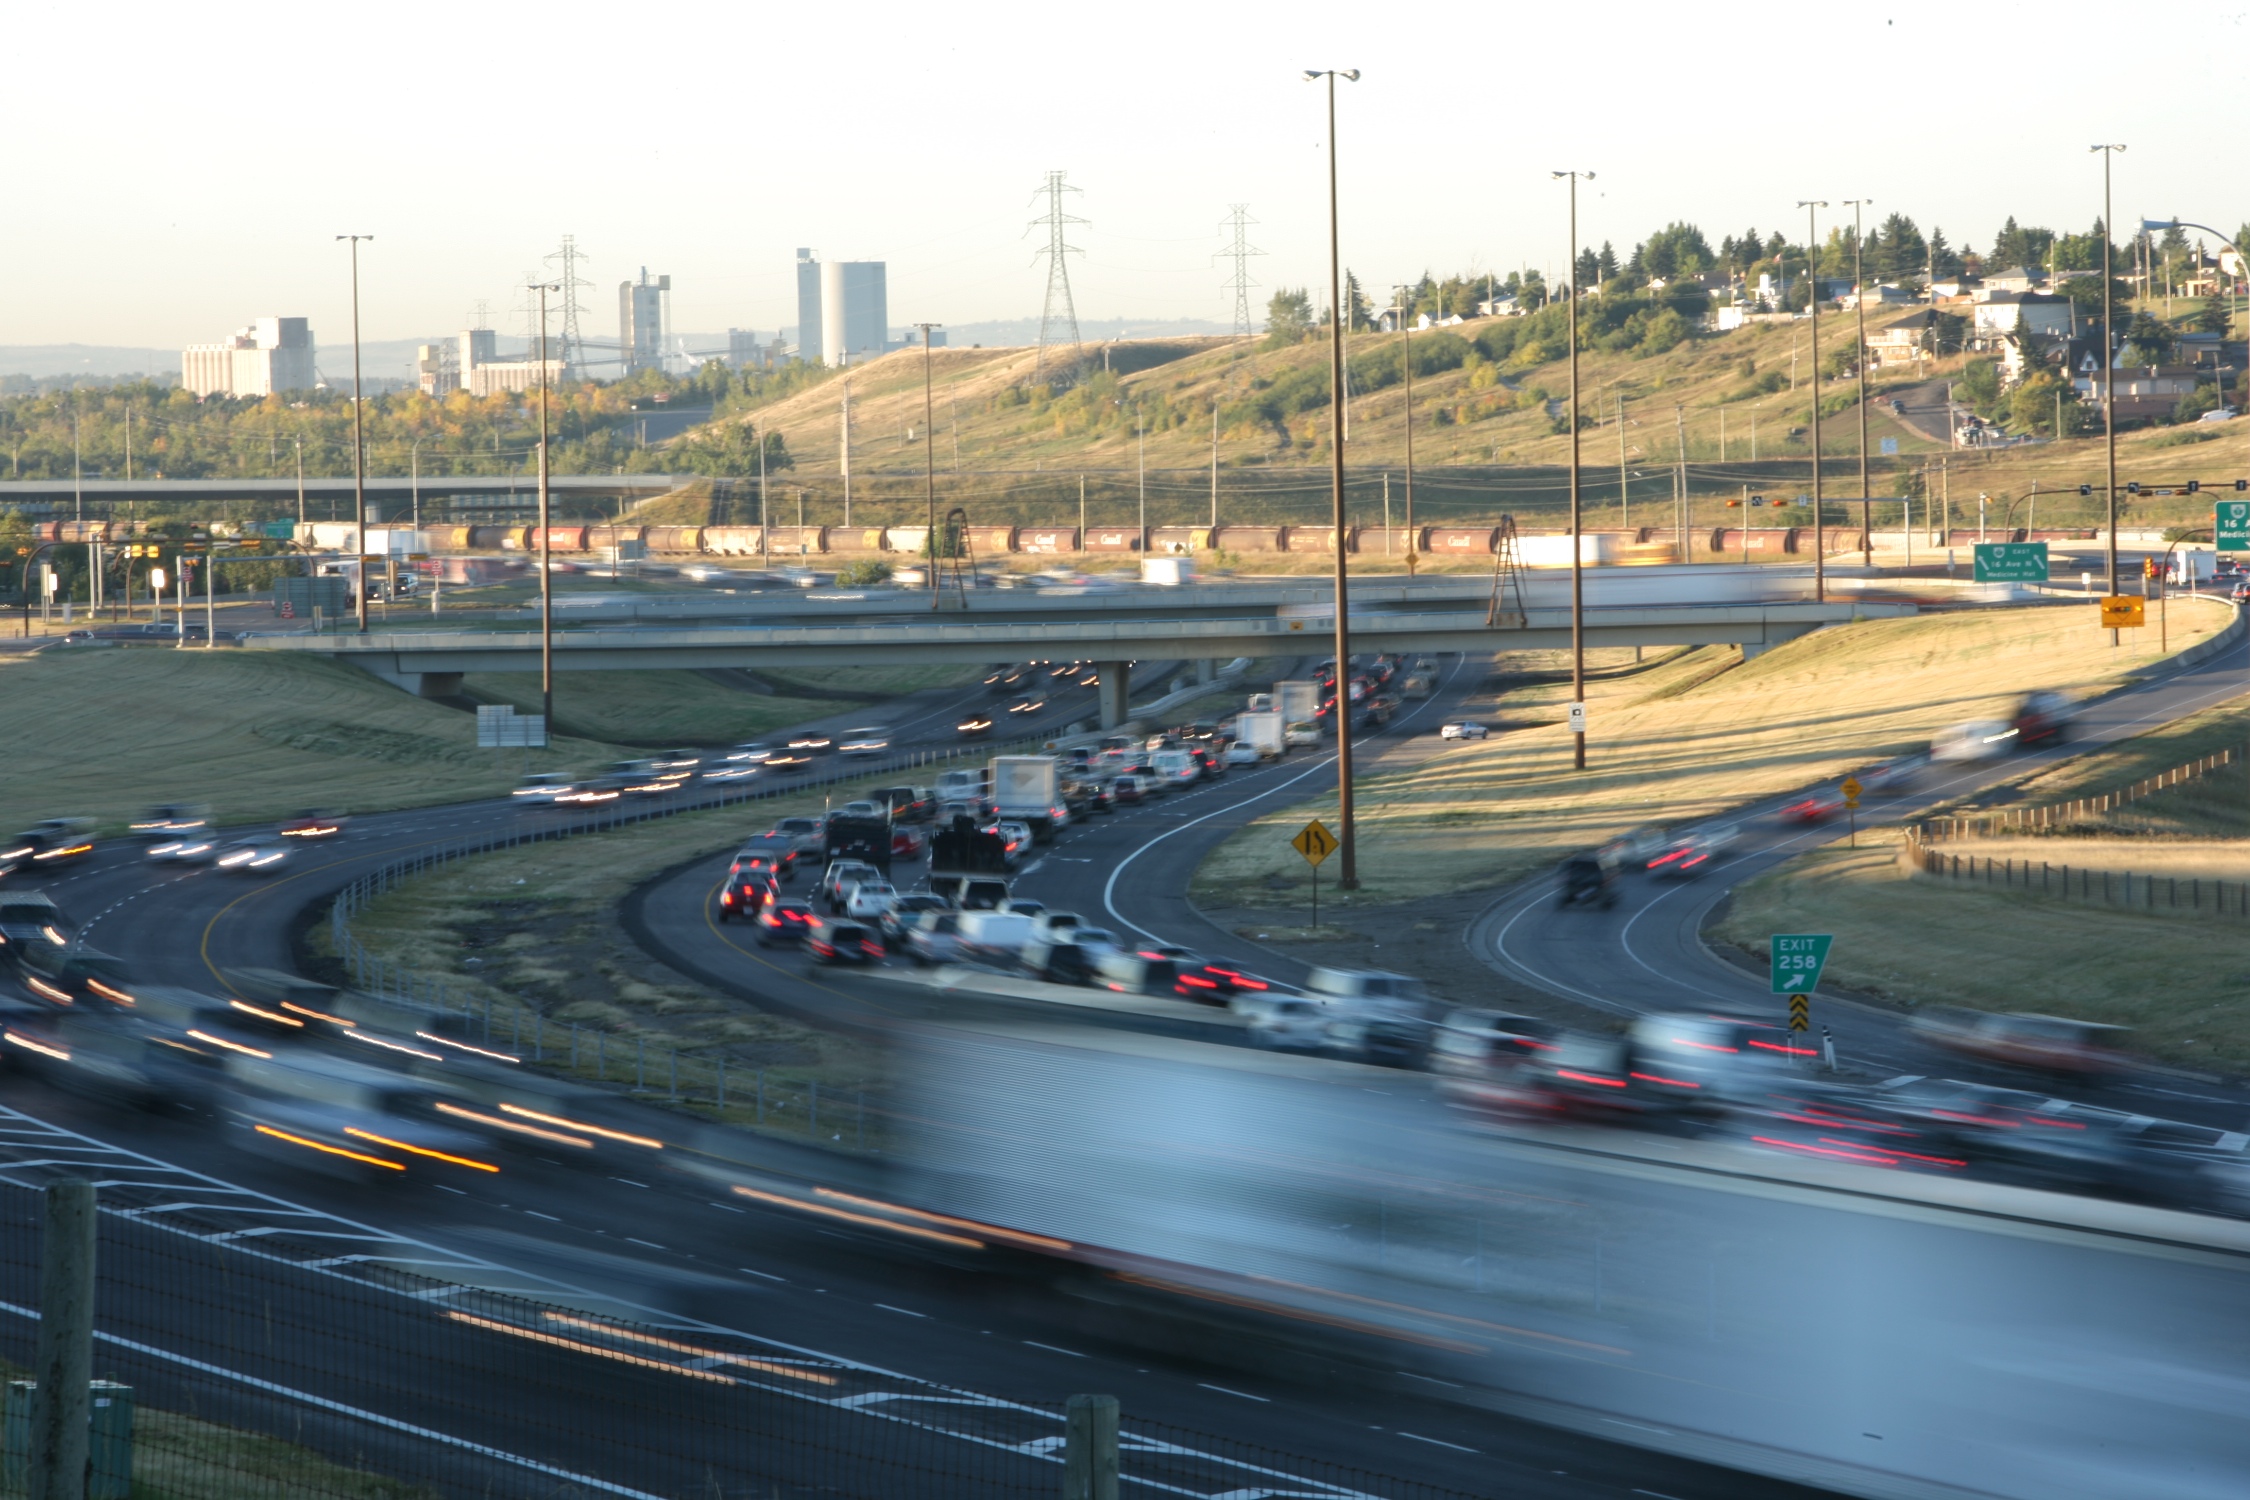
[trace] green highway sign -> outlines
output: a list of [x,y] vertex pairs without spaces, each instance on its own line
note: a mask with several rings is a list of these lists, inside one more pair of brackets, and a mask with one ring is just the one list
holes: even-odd
[[1833,942],[1833,935],[1798,934],[1794,935],[1775,935],[1771,940],[1771,992],[1778,994],[1802,995],[1811,993],[1816,987]]
[[1976,582],[2046,582],[2049,577],[2048,544],[2041,542],[1977,543],[1974,548],[1974,578]]
[[2216,550],[2220,552],[2250,552],[2250,501],[2219,501],[2215,505],[2215,526]]

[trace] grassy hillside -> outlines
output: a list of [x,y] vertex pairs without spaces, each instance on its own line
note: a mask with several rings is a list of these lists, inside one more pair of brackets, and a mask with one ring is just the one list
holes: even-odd
[[[1450,750],[1403,772],[1366,777],[1356,788],[1363,901],[1393,901],[1500,884],[1639,822],[1686,823],[1928,743],[1935,729],[1995,713],[2011,695],[2040,687],[2090,692],[2156,660],[2153,639],[2110,649],[2091,609],[2042,607],[1917,616],[1833,626],[1742,663],[1733,648],[1712,647],[1668,657],[1643,672],[1620,671],[1589,681],[1589,771],[1572,771],[1565,680],[1509,688],[1497,702],[1471,704],[1468,711],[1512,732]],[[1308,815],[1334,819],[1333,793],[1315,801],[1274,810],[1218,848],[1196,874],[1198,896],[1232,905],[1298,903],[1306,869],[1286,840]],[[2224,627],[2232,610],[2208,601],[2176,622],[2181,650]]]
[[[523,766],[522,753],[478,749],[471,715],[406,694],[348,666],[292,653],[88,648],[0,658],[0,686],[10,706],[0,720],[0,828],[12,830],[48,816],[91,816],[116,832],[156,800],[208,801],[223,823],[257,822],[313,805],[354,811],[455,801],[505,792]],[[536,763],[567,769],[588,768],[626,753],[621,746],[567,738]]]
[[[1268,418],[1250,413],[1260,395],[1325,385],[1327,347],[1318,341],[1277,350],[1226,339],[1163,339],[1116,344],[1091,347],[1086,379],[1055,398],[1034,382],[1034,349],[938,349],[928,359],[935,441],[924,447],[924,354],[897,351],[752,412],[752,419],[784,436],[799,467],[769,477],[774,521],[794,522],[800,493],[809,522],[843,522],[839,411],[847,382],[854,412],[853,522],[917,520],[924,512],[923,461],[934,459],[939,506],[966,505],[974,520],[1076,522],[1083,479],[1091,524],[1131,524],[1140,517],[1142,444],[1135,413],[1145,425],[1148,514],[1153,525],[1208,520],[1215,406],[1221,517],[1247,522],[1313,521],[1328,505],[1326,406]],[[1684,452],[1694,492],[1709,497],[1763,487],[1794,495],[1809,484],[1812,347],[1807,323],[1761,325],[1693,338],[1662,354],[1583,352],[1581,459],[1593,524],[1618,524],[1620,441],[1636,523],[1670,521],[1672,467]],[[1474,362],[1414,378],[1418,520],[1512,512],[1551,520],[1564,500],[1568,439],[1557,423],[1569,378],[1562,350],[1537,343],[1496,364]],[[1870,447],[1895,438],[1900,457],[1873,459],[1877,494],[1896,494],[1903,473],[1945,456],[1956,514],[1971,516],[1980,491],[2002,509],[2039,483],[2041,524],[2090,520],[2098,502],[2079,500],[2075,486],[2104,478],[2099,437],[1991,453],[1948,453],[1877,406],[1869,415]],[[2229,424],[2132,432],[2119,439],[2120,478],[2156,485],[2250,473],[2250,420]],[[1406,394],[1397,383],[1355,393],[1350,405],[1351,510],[1363,525],[1381,522],[1386,469],[1396,518],[1403,514]],[[1851,382],[1824,381],[1823,447],[1831,496],[1857,493],[1858,415]],[[2205,502],[2184,497],[2139,500],[2127,512],[2136,525],[2209,516]],[[1355,368],[1395,363],[1398,335],[1360,334],[1348,340]],[[1850,347],[1857,331],[1849,315],[1821,319],[1820,358]],[[1957,356],[1925,366],[1923,380],[1957,377],[1966,361]],[[1706,497],[1695,518],[1709,525],[1731,518]],[[1875,395],[1913,382],[1871,382]]]

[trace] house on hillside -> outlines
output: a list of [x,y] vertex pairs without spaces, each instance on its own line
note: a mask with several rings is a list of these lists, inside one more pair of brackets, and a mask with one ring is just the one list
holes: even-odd
[[[2189,365],[2119,367],[2111,373],[2115,403],[2115,421],[2120,424],[2168,417],[2180,399],[2194,391],[2201,372]],[[2098,415],[2101,411],[2105,385],[2099,365],[2074,370],[2074,383],[2082,399]]]
[[1915,365],[1933,346],[1934,312],[1921,311],[1900,318],[1868,334],[1867,348],[1874,372],[1881,373]]
[[1983,276],[1976,295],[1982,300],[1999,293],[2011,293],[2020,294],[2045,288],[2047,280],[2046,273],[2035,268],[2019,266]]
[[2077,333],[2075,306],[2068,298],[2058,295],[2032,292],[2028,293],[1998,293],[1972,304],[1971,347],[1995,350],[2013,337],[2019,325],[2044,338],[2069,338]]
[[1848,308],[1863,305],[1871,307],[1910,305],[1921,300],[1916,294],[1893,283],[1883,283],[1863,288],[1856,294],[1848,293],[1839,300]]

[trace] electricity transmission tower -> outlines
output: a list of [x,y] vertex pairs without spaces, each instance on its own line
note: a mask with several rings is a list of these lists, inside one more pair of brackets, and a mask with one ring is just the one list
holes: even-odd
[[1066,328],[1074,359],[1079,353],[1081,342],[1067,271],[1067,255],[1084,251],[1067,244],[1066,231],[1068,225],[1083,225],[1089,221],[1065,213],[1063,194],[1082,191],[1066,183],[1064,171],[1048,171],[1042,192],[1048,200],[1048,214],[1031,222],[1027,230],[1045,226],[1049,231],[1048,245],[1034,256],[1045,255],[1049,261],[1049,274],[1042,316],[1035,376],[1043,375],[1049,342],[1056,341]]
[[554,280],[559,287],[561,299],[560,360],[565,372],[583,372],[584,348],[579,321],[579,289],[591,289],[592,283],[579,275],[579,269],[588,259],[576,249],[574,235],[564,234],[559,250],[544,257],[544,263],[557,268]]
[[1247,258],[1266,254],[1248,243],[1246,233],[1248,226],[1256,222],[1248,216],[1246,204],[1234,204],[1224,226],[1231,234],[1231,243],[1218,254],[1232,259],[1233,274],[1225,286],[1234,293],[1234,334],[1237,339],[1247,339],[1254,333],[1249,292],[1257,283],[1248,275]]

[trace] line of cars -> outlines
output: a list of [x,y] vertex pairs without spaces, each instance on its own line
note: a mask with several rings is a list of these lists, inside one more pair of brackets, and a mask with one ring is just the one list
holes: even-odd
[[[247,832],[228,837],[219,833],[207,805],[195,803],[163,803],[151,807],[128,828],[149,864],[215,868],[231,874],[266,875],[277,872],[287,861],[294,845],[340,837],[349,821],[340,811],[309,809],[284,820],[270,832]],[[57,868],[94,855],[98,845],[96,820],[84,816],[46,819],[17,834],[0,852],[0,879],[34,880]]]
[[[1638,1017],[1619,1035],[1570,1032],[1538,1018],[1467,1010],[1445,1018],[1431,1055],[1441,1095],[1471,1119],[1506,1126],[1546,1123],[1626,1127],[1723,1141],[1808,1162],[1952,1176],[2239,1216],[2250,1215],[2250,1135],[2053,1097],[2043,1090],[1909,1075],[1868,1086],[1819,1073],[1819,1053],[1777,1020],[1729,1014],[1657,1014]],[[2056,1017],[1955,1012],[1928,1019],[1924,1035],[1967,1057],[2009,1067],[2027,1084],[2067,1077],[2082,1083],[2127,1071],[2131,1061],[2116,1047],[2117,1030]]]

